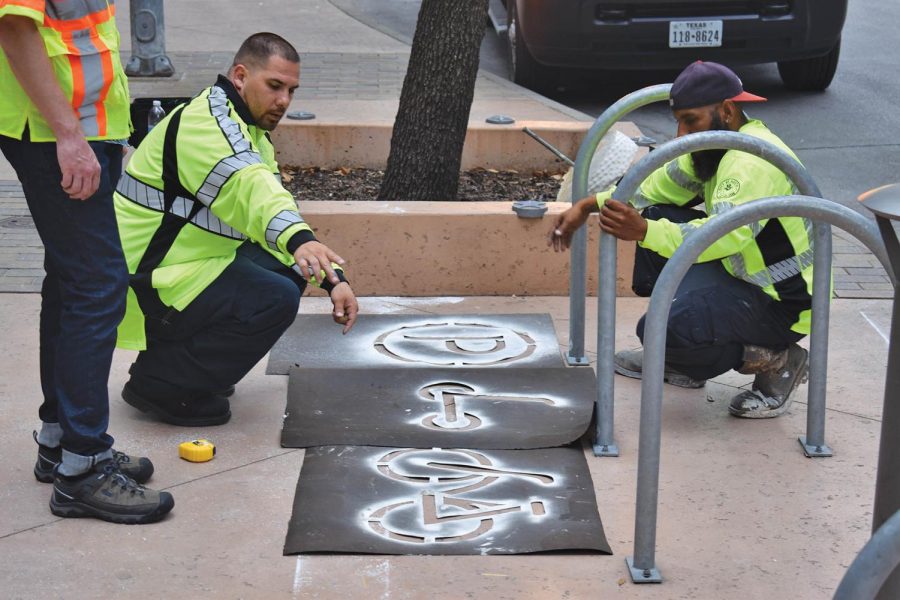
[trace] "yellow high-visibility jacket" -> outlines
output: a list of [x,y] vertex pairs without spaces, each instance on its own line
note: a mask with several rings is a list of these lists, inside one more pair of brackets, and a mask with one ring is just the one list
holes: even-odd
[[[113,140],[129,138],[130,133],[130,113],[127,80],[119,58],[119,34],[114,21],[115,9],[114,0],[0,0],[0,18],[15,15],[33,19],[42,38],[58,83],[78,116],[85,137],[89,140]],[[0,51],[0,135],[20,139],[27,124],[31,141],[42,142],[56,141],[52,130],[20,85],[12,72],[5,53]]]
[[[707,217],[684,223],[674,223],[665,219],[649,220],[647,233],[640,245],[667,258],[671,257],[683,241],[708,220],[753,200],[797,193],[792,183],[781,170],[764,159],[741,151],[729,150],[724,155],[714,176],[706,182],[701,182],[695,173],[690,155],[683,155],[653,172],[641,185],[639,191],[627,201],[639,211],[653,204],[685,205],[699,195],[703,199]],[[721,260],[725,269],[733,276],[758,286],[796,317],[791,329],[797,333],[809,334],[813,261],[813,226],[810,220],[797,217],[783,217],[776,219],[768,219],[742,226],[719,239],[700,255],[698,262]],[[772,143],[796,158],[794,153],[759,120],[750,120],[739,131]],[[615,195],[613,188],[596,195],[599,205]]]
[[[237,248],[248,238],[264,247],[287,266],[294,266],[293,250],[316,237],[304,221],[291,194],[282,187],[274,149],[267,132],[256,126],[247,106],[229,81],[221,75],[215,85],[206,89],[188,103],[175,109],[148,133],[131,158],[113,196],[121,240],[131,279],[125,318],[119,328],[118,346],[142,351],[146,346],[144,315],[173,309],[183,310],[234,261]],[[332,286],[326,281],[320,286],[330,291]]]

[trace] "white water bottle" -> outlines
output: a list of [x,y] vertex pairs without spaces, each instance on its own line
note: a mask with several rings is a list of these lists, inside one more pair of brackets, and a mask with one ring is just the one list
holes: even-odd
[[151,108],[148,114],[148,123],[147,132],[149,133],[153,128],[156,125],[164,118],[166,114],[164,109],[162,108],[160,100],[154,100]]

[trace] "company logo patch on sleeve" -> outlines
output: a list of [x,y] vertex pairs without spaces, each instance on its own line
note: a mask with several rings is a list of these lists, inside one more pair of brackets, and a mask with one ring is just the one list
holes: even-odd
[[741,187],[741,182],[731,177],[720,182],[717,186],[715,192],[715,198],[720,200],[732,198],[737,195]]

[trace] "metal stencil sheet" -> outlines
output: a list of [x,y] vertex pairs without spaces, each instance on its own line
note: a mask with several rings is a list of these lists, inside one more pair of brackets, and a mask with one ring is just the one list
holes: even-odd
[[529,450],[408,449],[359,446],[328,446],[307,450],[300,476],[283,554],[327,552],[385,554],[465,555],[472,554],[514,554],[569,550],[590,551],[611,554],[598,513],[592,483],[583,451],[577,447]]
[[552,320],[548,314],[520,314],[511,315],[362,315],[349,334],[343,336],[329,315],[298,315],[294,323],[282,336],[270,352],[267,373],[287,375],[293,365],[308,368],[329,368],[340,366],[344,368],[437,367],[453,368],[470,367],[488,368],[505,367],[522,368],[564,366]]
[[596,391],[596,380],[593,369],[558,367],[526,369],[433,368],[423,369],[291,369],[281,444],[286,447],[304,447],[330,445],[396,446],[430,448],[435,446],[498,449],[540,448],[565,445],[581,437],[590,425]]

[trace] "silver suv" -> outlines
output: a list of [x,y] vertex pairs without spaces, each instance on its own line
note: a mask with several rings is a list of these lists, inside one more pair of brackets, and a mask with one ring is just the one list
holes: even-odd
[[796,90],[824,90],[831,82],[838,64],[842,28],[846,17],[848,0],[505,0],[503,5],[496,0],[491,3],[493,13],[501,12],[505,7],[511,76],[516,83],[538,90],[552,88],[562,68],[621,70],[659,69],[680,69],[694,60],[711,60],[731,66],[776,62],[785,87]]

